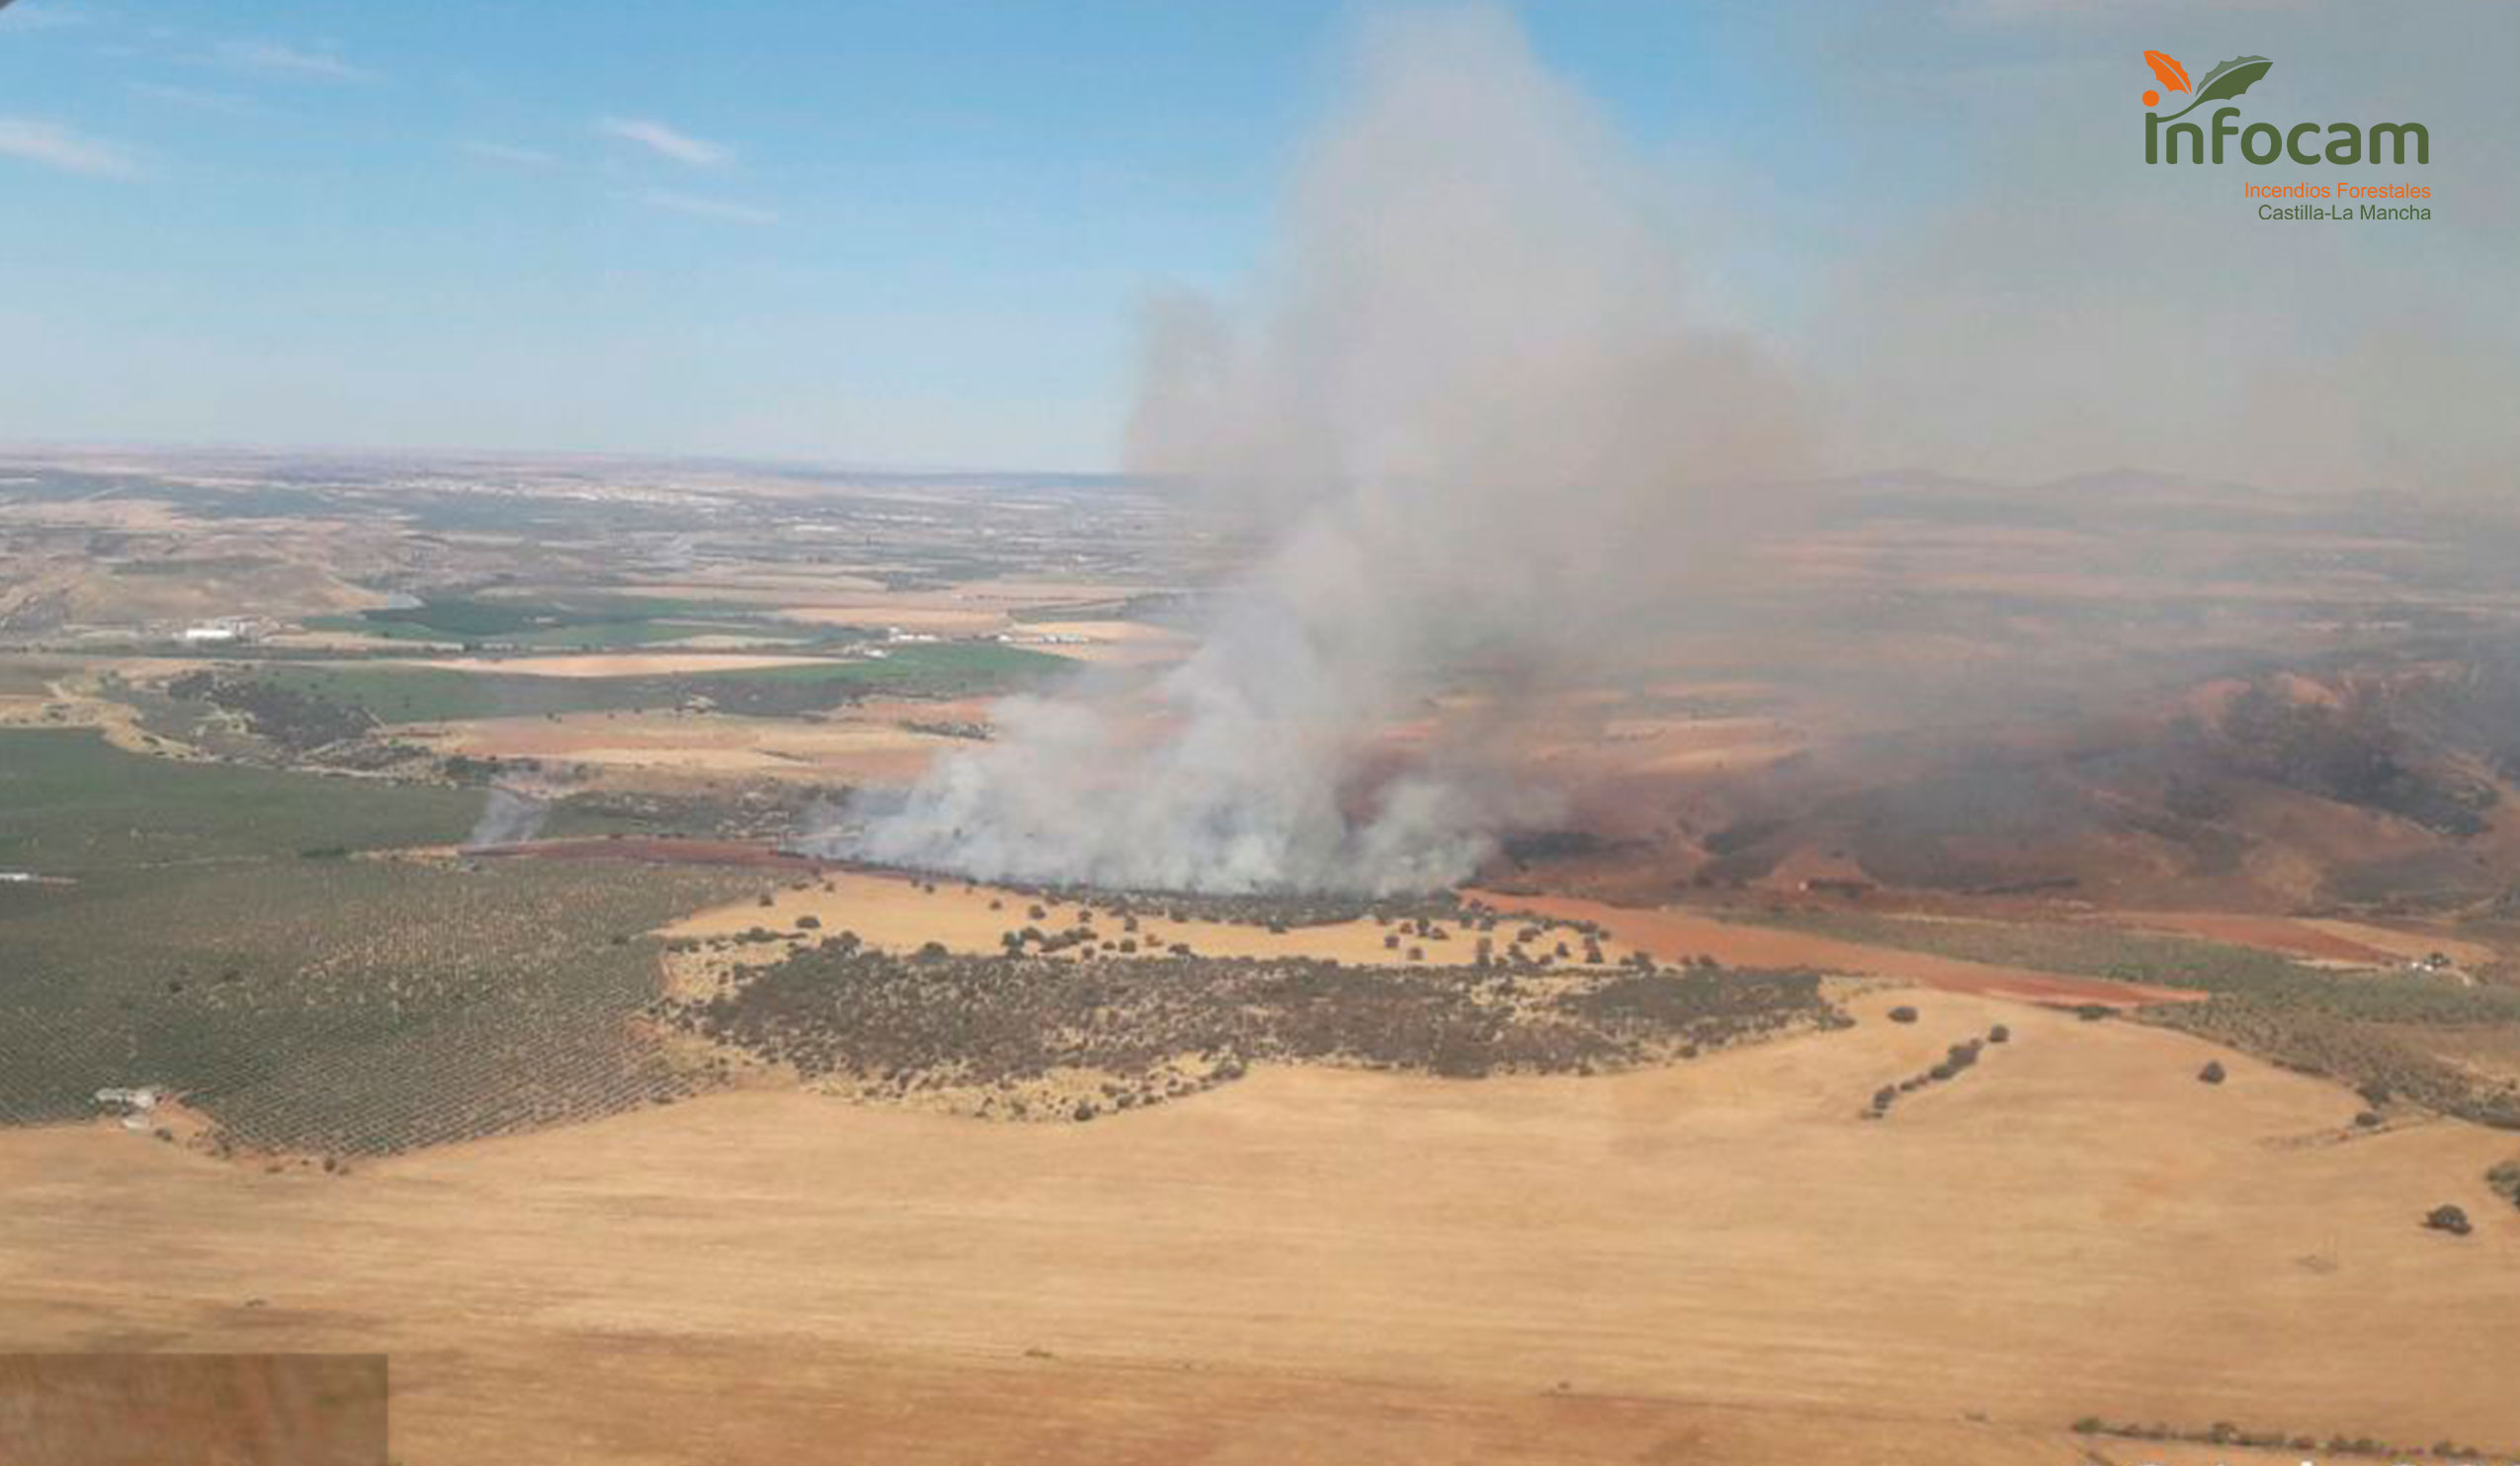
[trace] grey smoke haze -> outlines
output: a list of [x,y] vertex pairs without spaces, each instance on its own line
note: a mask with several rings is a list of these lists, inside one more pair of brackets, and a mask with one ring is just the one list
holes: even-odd
[[1416,14],[1372,28],[1352,101],[1309,153],[1288,203],[1280,258],[1246,309],[1176,302],[1153,321],[1145,392],[1132,431],[1138,468],[1184,477],[1280,532],[1187,661],[1146,694],[1089,681],[1058,696],[1002,703],[994,744],[941,760],[906,797],[859,804],[845,847],[864,857],[998,879],[1214,891],[1425,888],[1465,876],[1513,822],[1546,816],[1537,796],[1489,773],[1473,747],[1438,747],[1395,776],[1369,780],[1377,732],[1420,703],[1439,667],[1466,655],[1504,673],[1542,675],[1580,662],[1623,601],[1690,572],[1691,556],[1731,531],[1727,491],[1790,468],[1799,428],[1791,395],[1746,344],[1704,329],[1689,268],[1592,108],[1538,66],[1517,31],[1494,12]]
[[[2507,140],[2520,132],[2520,94],[2493,75],[2520,39],[2520,7],[2302,4],[2239,8],[1982,0],[1871,8],[1796,3],[1709,14],[1709,33],[1752,101],[1638,160],[1496,11],[1412,13],[1370,25],[1350,99],[1300,162],[1275,255],[1247,301],[1169,300],[1151,312],[1144,387],[1129,434],[1135,468],[1182,476],[1272,543],[1190,660],[1150,692],[1098,680],[1002,708],[998,743],[943,762],[905,797],[857,805],[844,845],[868,857],[1006,879],[1225,890],[1420,887],[1464,875],[1514,822],[1547,819],[1546,797],[1502,779],[1480,740],[1511,735],[1512,705],[1382,783],[1376,731],[1414,712],[1448,662],[1533,689],[1599,671],[1610,645],[1701,589],[1762,518],[1798,510],[1779,480],[1914,464],[2022,483],[2129,465],[2303,491],[2378,486],[2506,492],[2520,446],[2520,270]],[[2328,170],[2143,167],[2141,51],[2157,46],[2201,69],[2230,54],[2272,54],[2279,70],[2248,105],[2282,120],[2425,121],[2433,130],[2433,221],[2307,229],[2258,220],[2241,182],[2337,182]],[[2379,168],[2352,181],[2412,181],[2414,169]]]
[[540,831],[548,816],[549,807],[546,801],[521,790],[502,785],[494,785],[489,790],[483,810],[463,843],[466,849],[488,849],[523,843],[534,838]]
[[[2123,466],[2307,493],[2378,487],[2441,494],[2509,494],[2520,451],[2520,177],[2511,166],[2520,101],[2506,74],[2520,40],[2520,7],[2439,0],[2382,6],[2334,0],[2210,5],[2171,0],[1954,0],[1954,4],[1760,6],[1726,61],[1739,74],[1805,80],[1810,101],[1793,109],[1818,145],[1779,119],[1731,148],[1734,174],[1689,173],[1746,202],[1732,216],[1746,249],[1804,255],[1814,308],[1778,343],[1829,421],[1829,466],[1850,473],[1909,464],[2023,484]],[[2430,129],[2430,164],[2152,166],[2142,164],[2144,48],[2169,50],[2193,69],[2245,53],[2272,57],[2274,70],[2242,100],[2242,122],[2420,122]],[[2263,221],[2241,184],[2427,184],[2429,221]],[[1743,165],[1792,180],[1775,190],[1738,186]]]

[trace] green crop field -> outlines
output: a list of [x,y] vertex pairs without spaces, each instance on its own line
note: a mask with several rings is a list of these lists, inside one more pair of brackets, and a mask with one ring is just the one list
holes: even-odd
[[301,1153],[370,1154],[604,1113],[678,1092],[688,1084],[634,1023],[658,989],[656,943],[640,933],[679,914],[756,888],[760,879],[722,871],[501,861],[480,867],[341,855],[341,848],[455,839],[478,811],[478,794],[153,760],[119,752],[86,733],[0,733],[0,868],[22,864],[68,882],[0,885],[0,1028],[16,1040],[0,1053],[0,1123],[42,1123],[85,1117],[100,1086],[158,1085],[180,1093],[216,1123],[222,1144]]
[[1073,663],[1052,655],[991,643],[935,643],[896,647],[884,659],[832,659],[784,665],[663,675],[566,678],[380,663],[266,665],[261,675],[290,690],[363,708],[383,723],[435,722],[485,718],[673,708],[702,697],[722,711],[771,717],[825,710],[876,692],[944,696],[985,694],[1025,685],[1072,668]]
[[478,813],[481,796],[464,790],[408,787],[221,765],[184,764],[122,752],[87,731],[0,731],[0,867],[72,875],[127,868],[264,858],[311,847],[369,848],[446,842],[462,836]]
[[540,630],[502,639],[502,645],[538,650],[603,649],[667,645],[703,636],[800,641],[807,639],[807,629],[760,623],[723,621],[654,620],[570,625]]
[[686,598],[603,594],[537,597],[431,598],[420,605],[309,618],[308,629],[352,633],[385,640],[528,648],[605,647],[651,645],[711,634],[809,636],[810,630],[785,624],[741,605]]

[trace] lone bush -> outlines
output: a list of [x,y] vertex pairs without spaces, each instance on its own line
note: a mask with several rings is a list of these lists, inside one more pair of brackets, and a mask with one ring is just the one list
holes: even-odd
[[1902,1005],[1890,1009],[1887,1015],[1891,1021],[1904,1024],[1912,1024],[1919,1020],[1918,1010],[1912,1006]]
[[2472,1225],[2463,1208],[2456,1205],[2446,1204],[2437,1207],[2427,1214],[2423,1224],[2427,1229],[2443,1231],[2455,1236],[2467,1236],[2473,1231]]
[[2197,1077],[2200,1081],[2210,1084],[2222,1084],[2226,1078],[2226,1071],[2219,1061],[2210,1061],[2199,1073]]

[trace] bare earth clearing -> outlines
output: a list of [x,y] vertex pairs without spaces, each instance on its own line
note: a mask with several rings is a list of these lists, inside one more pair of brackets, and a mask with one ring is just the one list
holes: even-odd
[[[1886,994],[1858,1001],[1861,1026],[1619,1078],[1461,1080],[1271,1070],[1198,1099],[1088,1126],[1000,1126],[756,1091],[364,1166],[347,1178],[236,1168],[102,1127],[0,1134],[0,1286],[11,1300],[0,1341],[9,1348],[392,1349],[396,1452],[405,1461],[705,1462],[844,1457],[892,1461],[1645,1460],[2043,1461],[2230,1457],[2068,1435],[2079,1416],[2415,1439],[2520,1440],[2520,1402],[2489,1342],[2520,1331],[2520,1222],[2478,1179],[2509,1139],[2450,1122],[2344,1140],[2353,1096],[2166,1032],[1930,992],[1915,1026],[1883,1022]],[[2001,1020],[2014,1041],[1879,1123],[1855,1118],[1867,1093]],[[2479,1230],[2460,1241],[2415,1226],[2435,1202],[2465,1204]],[[2192,1078],[2207,1056],[2230,1068],[2222,1087]]]

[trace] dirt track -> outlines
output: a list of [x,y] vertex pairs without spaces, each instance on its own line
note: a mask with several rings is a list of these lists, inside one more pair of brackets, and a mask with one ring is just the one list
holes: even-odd
[[469,858],[616,862],[746,867],[798,875],[817,872],[824,868],[820,862],[755,841],[638,836],[619,838],[576,838],[542,840],[462,852]]

